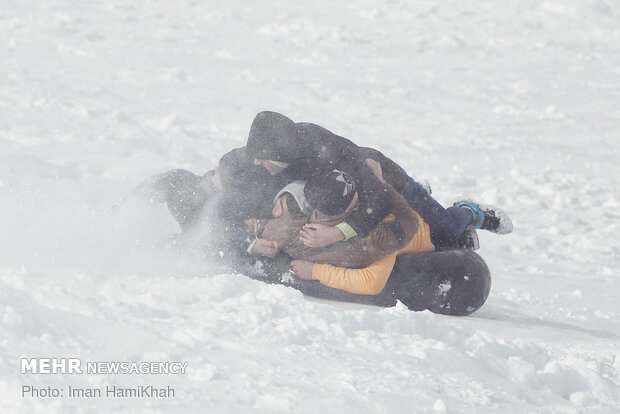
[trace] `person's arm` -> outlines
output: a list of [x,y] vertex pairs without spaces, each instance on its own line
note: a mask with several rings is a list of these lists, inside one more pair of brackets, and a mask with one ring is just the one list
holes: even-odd
[[381,183],[365,163],[356,177],[358,183],[359,206],[344,218],[322,226],[316,226],[309,224],[304,227],[304,243],[310,247],[321,248],[329,246],[339,241],[367,237],[376,226],[394,210],[393,198],[390,194],[391,189],[388,184]]
[[398,192],[402,194],[407,184],[411,179],[402,167],[386,156],[379,151],[373,148],[364,147],[360,147],[359,151],[362,157],[370,159],[379,164],[383,179],[389,184]]
[[226,221],[236,220],[241,221],[251,217],[262,218],[270,218],[275,195],[289,180],[283,175],[270,176],[263,167],[255,166],[247,154],[246,147],[232,150],[221,157],[219,163],[218,174],[222,187],[221,196],[218,202],[220,211]]
[[[380,182],[366,163],[362,161],[354,176],[356,180],[359,197],[359,207],[353,211],[343,222],[354,231],[357,237],[364,237],[368,235],[371,229],[381,222],[390,212],[392,208],[392,202],[387,185]],[[345,236],[345,240],[349,238]]]
[[[416,234],[421,220],[408,204],[405,199],[392,188],[388,186],[388,196],[391,200],[392,207],[390,211],[392,215],[371,230],[367,236],[363,238],[358,237],[345,241],[338,242],[321,249],[291,249],[290,255],[295,258],[308,260],[317,263],[324,263],[351,268],[358,268],[367,266],[385,255],[396,252],[409,244]],[[311,219],[317,223],[304,226],[300,240],[305,243],[304,231],[308,226],[325,227],[320,221],[329,224],[331,220],[338,221],[342,219],[313,215]]]
[[383,220],[389,215],[394,208],[389,186],[378,179],[364,161],[361,166],[354,174],[357,185],[357,192],[359,199],[359,206],[340,221],[334,221],[331,227],[312,228],[309,224],[306,244],[313,247],[325,247],[335,242],[359,237],[364,238]]
[[[357,294],[370,295],[374,295],[378,294],[383,290],[392,271],[396,260],[396,252],[385,256],[368,266],[360,269],[352,269],[324,264],[315,263],[312,267],[311,276],[312,280],[317,280],[322,284],[334,288]],[[297,260],[293,261],[292,264],[295,270]]]
[[369,231],[389,214],[390,202],[389,197],[385,197],[386,187],[374,174],[365,161],[367,157],[363,157],[358,146],[348,139],[337,135],[326,129],[315,124],[307,123],[297,123],[298,131],[296,146],[297,150],[295,159],[292,163],[295,174],[304,179],[336,169],[341,169],[351,174],[356,181],[361,206],[355,211],[343,222],[337,224],[345,240],[355,237],[365,237]]

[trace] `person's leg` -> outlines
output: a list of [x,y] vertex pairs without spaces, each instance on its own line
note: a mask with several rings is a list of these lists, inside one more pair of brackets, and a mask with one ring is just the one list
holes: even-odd
[[431,240],[436,247],[453,247],[457,246],[467,227],[473,223],[474,219],[472,212],[470,210],[458,207],[450,207],[446,209],[427,193],[425,189],[411,178],[407,176],[408,179],[403,188],[402,194],[412,208],[419,213],[422,218],[429,224],[431,231]]
[[185,231],[192,227],[199,220],[202,209],[207,199],[207,195],[202,182],[203,177],[198,176],[188,171],[179,169],[175,169],[152,177],[146,180],[135,189],[132,194],[152,203],[161,203],[165,202],[170,212],[183,231]]
[[440,204],[418,183],[406,173],[404,169],[378,151],[371,148],[361,148],[360,150],[364,157],[380,162],[384,180],[405,197],[408,203],[430,226],[432,243],[437,247],[457,247],[468,226],[474,222],[474,217],[471,210],[453,206],[446,209]]

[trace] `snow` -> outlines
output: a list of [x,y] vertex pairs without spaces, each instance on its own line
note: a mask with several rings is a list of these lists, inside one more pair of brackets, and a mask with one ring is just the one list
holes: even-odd
[[[227,2],[26,1],[4,0],[0,14],[0,409],[4,413],[43,412],[476,412],[615,413],[620,411],[620,248],[619,243],[620,177],[620,5],[612,0],[407,2],[403,0]],[[472,316],[463,318],[408,311],[403,305],[385,309],[305,299],[298,291],[226,273],[168,239],[177,229],[165,209],[136,204],[113,209],[117,201],[144,178],[174,167],[201,173],[213,167],[224,152],[244,144],[253,115],[262,110],[277,110],[298,121],[315,122],[362,145],[377,147],[415,176],[428,179],[438,200],[447,205],[462,195],[506,209],[516,228],[509,236],[480,233],[481,253],[491,268],[494,283],[487,303]],[[98,375],[20,374],[20,358],[79,358],[83,361],[181,361],[189,363],[186,375]],[[151,384],[176,388],[174,399],[115,399],[21,398],[22,387],[128,387]]]

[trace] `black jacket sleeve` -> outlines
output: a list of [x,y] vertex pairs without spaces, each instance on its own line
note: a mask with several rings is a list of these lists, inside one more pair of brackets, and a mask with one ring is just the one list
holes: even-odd
[[357,168],[356,174],[359,202],[358,208],[351,213],[345,220],[358,234],[361,237],[365,237],[371,229],[381,222],[391,211],[392,203],[388,193],[388,187],[377,179],[368,166],[362,161],[362,165]]
[[359,149],[361,157],[365,159],[368,158],[372,159],[380,163],[384,180],[394,188],[399,193],[403,194],[405,188],[413,179],[407,174],[405,170],[392,160],[374,148],[361,147]]
[[334,169],[341,169],[345,170],[351,174],[355,174],[355,170],[361,158],[360,153],[360,148],[351,141],[343,137],[337,135],[317,125],[308,123],[297,123],[297,138],[293,144],[296,147],[295,158],[291,163],[292,174],[298,176],[302,179],[307,179],[312,176],[328,172]]
[[217,220],[220,224],[216,237],[219,241],[219,249],[225,254],[244,253],[253,238],[249,233],[244,220],[251,218],[271,218],[271,213],[275,196],[288,182],[288,176],[270,176],[263,167],[255,166],[247,154],[244,147],[232,150],[220,159],[219,166],[222,183],[222,189],[216,208]]
[[220,159],[219,166],[223,189],[219,207],[222,217],[230,221],[242,221],[248,218],[271,218],[271,212],[275,195],[290,181],[286,175],[270,176],[263,167],[255,166],[252,159],[248,157],[244,147],[230,151]]

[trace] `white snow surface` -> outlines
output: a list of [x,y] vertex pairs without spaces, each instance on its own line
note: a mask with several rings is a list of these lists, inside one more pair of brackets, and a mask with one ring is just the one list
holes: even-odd
[[[613,0],[420,1],[390,0],[332,1],[121,1],[3,0],[0,17],[0,413],[182,412],[418,413],[615,413],[620,412],[620,185],[620,3]],[[176,167],[204,173],[228,150],[244,145],[253,115],[262,110],[280,111],[295,120],[315,122],[364,146],[374,146],[398,162],[413,176],[429,179],[436,199],[448,206],[459,194],[506,209],[516,230],[506,237],[480,232],[481,253],[492,271],[493,285],[487,304],[468,318],[409,311],[402,305],[386,309],[306,299],[297,290],[216,271],[195,252],[171,248],[167,238],[178,229],[164,208],[134,204],[114,211],[113,204],[146,177]],[[185,361],[189,367],[184,375],[119,375],[20,374],[19,359],[39,357],[79,358],[83,361]],[[175,398],[22,398],[22,385],[50,388],[151,385],[174,387]]]

